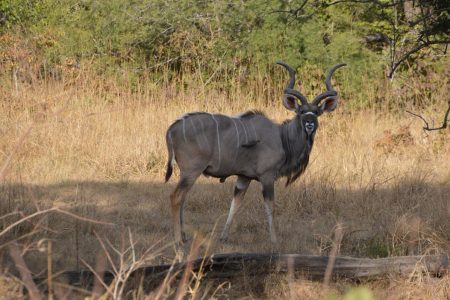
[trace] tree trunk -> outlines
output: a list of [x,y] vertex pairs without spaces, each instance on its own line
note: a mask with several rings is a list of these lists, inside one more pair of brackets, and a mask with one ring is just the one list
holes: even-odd
[[[192,272],[202,272],[203,280],[207,279],[224,280],[242,276],[263,276],[273,273],[287,273],[289,268],[295,273],[312,280],[323,280],[329,257],[325,256],[315,256],[291,254],[247,253],[232,253],[228,254],[220,254],[194,260],[192,264]],[[427,273],[434,276],[439,276],[449,271],[449,255],[444,254],[431,256],[415,256],[393,257],[377,259],[344,257],[336,257],[335,263],[333,267],[333,278],[357,279],[394,274],[408,275],[415,271]],[[138,283],[142,277],[145,288],[150,289],[159,286],[166,276],[181,275],[188,264],[184,262],[173,265],[164,265],[143,267],[135,271],[132,276]],[[88,271],[69,271],[60,275],[56,280],[63,281],[68,284],[85,288],[91,288],[95,275]],[[105,283],[109,284],[114,278],[113,273],[107,272],[103,275]]]

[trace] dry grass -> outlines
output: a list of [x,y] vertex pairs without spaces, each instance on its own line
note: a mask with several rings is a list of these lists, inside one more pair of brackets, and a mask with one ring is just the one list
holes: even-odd
[[[59,207],[88,218],[115,223],[111,226],[86,223],[61,215],[50,215],[43,221],[46,229],[39,236],[53,239],[53,256],[55,272],[81,267],[81,258],[93,266],[100,246],[94,233],[107,238],[115,245],[120,245],[129,227],[137,243],[137,252],[155,245],[168,245],[172,240],[168,197],[177,179],[177,173],[167,185],[163,183],[164,167],[166,158],[165,131],[170,123],[183,113],[197,110],[235,114],[250,109],[261,109],[274,120],[281,121],[291,116],[276,99],[272,102],[258,101],[255,95],[236,95],[229,99],[219,92],[202,89],[177,90],[177,85],[149,86],[137,94],[115,84],[80,79],[76,84],[51,83],[10,89],[0,86],[0,157],[3,182],[0,186],[0,215],[5,215],[17,209],[31,213],[37,208]],[[333,228],[338,220],[344,224],[344,236],[340,250],[341,255],[378,257],[390,255],[425,254],[450,251],[450,129],[425,135],[419,122],[404,112],[397,112],[368,110],[351,112],[343,104],[336,112],[322,117],[310,165],[300,180],[286,189],[282,180],[276,186],[275,222],[279,238],[278,251],[311,254],[328,254],[331,248]],[[186,208],[185,220],[190,238],[197,231],[208,237],[217,233],[224,225],[232,194],[232,179],[221,185],[218,180],[201,178],[190,193]],[[271,250],[259,184],[252,183],[243,208],[236,218],[231,231],[229,243],[213,243],[211,252],[262,252]],[[393,299],[436,298],[448,294],[448,276],[441,279],[408,280],[395,278],[368,285],[378,297],[399,295]],[[282,282],[271,280],[260,296],[290,297]],[[319,285],[298,281],[300,294],[308,298],[325,297]],[[33,271],[45,270],[47,262],[39,252],[31,251],[26,257]],[[170,246],[153,263],[170,262],[175,254]],[[23,225],[12,233],[17,237],[32,229],[32,225]],[[439,122],[443,113],[429,109],[425,113]],[[333,289],[341,296],[347,290],[338,283]],[[16,219],[12,216],[1,220],[4,224]],[[274,282],[279,282],[278,289],[272,286]]]

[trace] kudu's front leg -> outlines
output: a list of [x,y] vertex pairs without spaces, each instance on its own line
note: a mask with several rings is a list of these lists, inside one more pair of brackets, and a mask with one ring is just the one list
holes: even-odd
[[265,179],[267,180],[262,180],[261,182],[263,189],[263,193],[265,208],[267,216],[271,242],[272,242],[274,245],[277,241],[275,230],[273,222],[273,214],[274,192],[274,180],[272,179]]

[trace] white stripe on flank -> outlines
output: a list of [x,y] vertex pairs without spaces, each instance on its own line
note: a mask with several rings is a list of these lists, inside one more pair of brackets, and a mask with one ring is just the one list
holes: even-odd
[[194,132],[194,138],[196,142],[197,145],[199,145],[198,139],[197,136],[197,129],[193,121],[192,122],[192,118],[189,118],[189,120],[193,128]]
[[204,130],[205,130],[204,127],[203,121],[199,118],[198,119],[201,125],[201,128],[202,136],[205,142],[205,145],[208,145],[209,148],[209,143],[207,138],[206,138]]
[[237,125],[234,119],[233,118],[229,118],[232,120],[236,130],[237,136],[237,146],[236,144],[237,149],[239,148],[240,138],[239,131],[237,127]]
[[194,129],[194,134],[196,134],[197,130],[197,129],[193,121],[192,122],[192,118],[189,118],[189,120]]
[[214,121],[215,121],[216,125],[217,138],[218,148],[218,156],[219,154],[218,163],[218,169],[220,169],[221,161],[221,152],[220,141],[219,124],[217,120],[216,119],[213,114],[210,114]]
[[246,139],[246,145],[248,142],[248,137],[246,127],[242,120],[240,119],[238,119],[243,127],[245,133]]

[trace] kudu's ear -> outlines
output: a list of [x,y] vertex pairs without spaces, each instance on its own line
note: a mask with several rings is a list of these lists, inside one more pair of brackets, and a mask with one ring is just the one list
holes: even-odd
[[283,104],[285,107],[286,108],[291,111],[296,111],[296,110],[298,107],[299,106],[297,101],[295,97],[291,95],[287,94],[284,94],[283,97]]
[[336,97],[329,97],[322,101],[322,102],[319,107],[320,113],[321,114],[324,112],[331,112],[335,110],[337,106],[338,100],[338,98]]

